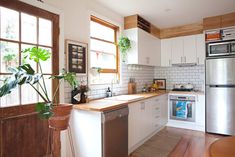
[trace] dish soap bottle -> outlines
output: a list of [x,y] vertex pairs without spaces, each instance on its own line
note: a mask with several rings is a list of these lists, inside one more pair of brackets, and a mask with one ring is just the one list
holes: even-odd
[[111,92],[110,88],[109,86],[106,92],[106,97],[112,97],[112,90]]

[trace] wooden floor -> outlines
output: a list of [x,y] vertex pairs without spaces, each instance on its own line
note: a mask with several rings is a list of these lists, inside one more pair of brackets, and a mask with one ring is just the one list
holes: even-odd
[[[168,156],[169,157],[209,157],[209,146],[215,141],[219,139],[225,137],[223,136],[217,135],[196,131],[184,129],[175,128],[171,127],[165,127],[166,131],[170,133],[168,134],[174,134],[183,136],[179,142]],[[134,156],[129,156],[132,157]]]
[[209,146],[215,141],[219,139],[225,137],[223,136],[216,135],[214,134],[210,134],[202,132],[190,130],[167,127],[167,130],[170,132],[174,132],[178,134],[182,134],[182,138],[171,153],[170,153],[168,157],[209,157]]

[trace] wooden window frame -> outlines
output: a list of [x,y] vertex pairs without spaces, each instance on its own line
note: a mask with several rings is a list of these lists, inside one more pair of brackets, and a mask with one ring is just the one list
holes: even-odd
[[[15,41],[6,39],[1,39],[1,41],[5,41],[17,43],[19,44],[19,51],[22,51],[20,45],[22,44],[37,45],[35,46],[50,47],[52,50],[52,73],[49,74],[51,75],[55,75],[59,74],[59,15],[50,12],[34,6],[21,2],[17,0],[10,0],[12,1],[6,0],[1,0],[0,2],[0,6],[14,10],[19,12],[20,14],[21,12],[37,17],[37,21],[40,18],[46,19],[52,21],[52,44],[51,46],[39,45],[38,42],[38,38],[37,40],[37,44],[34,44],[25,42],[21,42],[20,37],[19,35],[19,41]],[[34,105],[34,103],[25,105],[20,103],[19,105],[15,106],[4,107],[0,107],[0,109],[8,111],[9,110],[15,111],[14,113],[10,113],[10,115],[6,115],[4,116],[9,116],[18,115],[19,113],[20,108],[24,107],[27,111],[23,111],[23,114],[35,112]],[[56,90],[56,88],[59,82],[53,79],[52,84],[52,95]],[[59,94],[56,95],[57,100],[59,100]],[[19,63],[21,62],[21,57],[19,52],[19,58],[20,62]],[[0,76],[5,74],[0,72]],[[37,33],[38,31],[38,25],[37,27]],[[10,74],[9,73],[5,73],[6,76],[6,74]]]
[[[90,39],[92,39],[103,42],[107,43],[114,44],[116,48],[116,69],[102,69],[98,72],[103,73],[114,73],[119,74],[119,54],[117,42],[117,34],[119,30],[119,27],[111,23],[101,19],[95,16],[91,15],[91,21],[98,23],[102,25],[110,28],[114,30],[114,42],[98,38],[90,36]],[[96,50],[89,50],[94,52]]]

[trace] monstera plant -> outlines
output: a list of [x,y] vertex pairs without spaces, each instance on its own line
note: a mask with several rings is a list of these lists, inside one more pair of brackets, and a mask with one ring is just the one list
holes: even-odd
[[42,69],[41,62],[47,61],[51,57],[51,53],[44,49],[34,47],[32,48],[26,49],[22,52],[25,59],[27,58],[37,63],[39,68],[39,72],[38,73],[32,68],[30,64],[25,63],[15,68],[11,68],[7,69],[12,73],[12,75],[4,79],[1,87],[0,88],[0,98],[10,93],[15,88],[22,85],[27,84],[31,86],[38,94],[42,98],[43,102],[36,103],[36,110],[39,114],[41,118],[49,119],[49,127],[59,130],[65,130],[68,126],[69,116],[72,109],[72,104],[58,104],[59,100],[56,96],[58,94],[59,88],[61,81],[65,81],[69,83],[73,89],[78,86],[78,82],[74,73],[67,72],[63,69],[59,75],[55,75],[50,77],[49,79],[55,79],[59,81],[51,100],[49,97],[47,88],[45,82],[45,78]]

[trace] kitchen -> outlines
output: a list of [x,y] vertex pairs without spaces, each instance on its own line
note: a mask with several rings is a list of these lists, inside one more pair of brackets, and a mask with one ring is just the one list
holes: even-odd
[[[232,91],[235,83],[232,79],[234,75],[231,68],[234,64],[233,60],[235,32],[235,3],[229,0],[223,1],[195,1],[189,2],[181,0],[177,2],[164,1],[136,2],[92,0],[87,1],[83,0],[58,1],[48,0],[40,1],[22,0],[20,1],[59,15],[59,38],[58,43],[59,51],[59,69],[69,67],[70,62],[69,45],[81,45],[85,48],[87,53],[84,59],[85,70],[84,74],[76,74],[81,86],[86,87],[83,94],[87,95],[83,99],[80,91],[71,98],[71,89],[67,83],[63,83],[59,91],[60,102],[71,103],[71,99],[75,98],[75,104],[72,111],[69,129],[61,132],[60,138],[61,142],[60,157],[102,157],[131,156],[135,157],[150,156],[185,156],[217,156],[210,152],[211,144],[227,135],[235,135],[234,120],[232,116],[234,112]],[[105,52],[117,48],[118,39],[123,36],[129,38],[131,47],[126,51],[126,57],[120,50],[112,54]],[[0,127],[2,137],[9,136],[4,128],[12,117],[10,113],[8,118],[1,119],[4,125]],[[0,151],[3,157],[8,154],[12,143],[8,141],[8,145],[1,145]],[[2,0],[0,6],[17,9],[12,3]],[[8,108],[7,104],[1,103],[1,113]],[[1,41],[13,42],[14,41],[0,37]],[[209,11],[206,6],[215,5]],[[224,108],[220,108],[220,104],[225,104]],[[154,144],[159,145],[152,149]],[[207,144],[202,144],[203,139]],[[187,136],[193,136],[192,140]],[[197,137],[199,143],[195,142]],[[82,98],[84,102],[80,104]],[[179,153],[180,149],[184,151]]]

